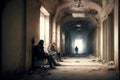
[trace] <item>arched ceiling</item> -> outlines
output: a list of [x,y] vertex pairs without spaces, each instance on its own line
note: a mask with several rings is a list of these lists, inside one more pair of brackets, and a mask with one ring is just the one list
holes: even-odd
[[[80,21],[82,20],[92,22],[91,24],[93,25],[97,25],[102,21],[105,19],[106,19],[107,15],[111,12],[114,6],[114,4],[116,0],[43,0],[44,2],[44,4],[43,4],[47,9],[47,11],[48,9],[50,13],[54,15],[54,20],[61,25],[63,25],[67,23],[71,23],[72,21],[76,23],[76,21]],[[77,17],[74,17],[73,14],[78,15]]]
[[[84,31],[89,29],[89,30],[95,29],[95,27],[96,25],[95,25],[91,22],[89,20],[83,18],[83,19],[70,20],[66,22],[62,25],[62,30],[64,30],[65,32],[76,32],[76,31],[79,32],[80,31],[81,32],[81,31]],[[90,26],[90,25],[92,25]],[[91,27],[92,26],[92,27]]]
[[[58,19],[62,19],[60,18],[64,16],[62,15],[71,14],[76,12],[80,13],[84,13],[86,16],[90,16],[94,17],[94,18],[99,20],[104,19],[104,17],[108,15],[111,11],[113,7],[116,0],[41,0],[39,1],[43,1],[45,6],[50,13],[54,14],[55,18],[54,16],[55,20],[57,18],[58,21],[61,21]],[[79,1],[81,6],[82,4],[81,10],[77,10],[81,8],[77,6],[80,6],[76,3],[79,3]]]

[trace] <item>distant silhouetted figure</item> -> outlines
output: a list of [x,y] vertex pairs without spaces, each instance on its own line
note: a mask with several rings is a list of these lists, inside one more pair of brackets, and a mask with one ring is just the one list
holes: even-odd
[[44,46],[44,41],[42,40],[40,40],[38,44],[35,48],[35,54],[38,59],[47,59],[50,66],[48,67],[52,68],[56,68],[53,66],[57,66],[58,65],[54,60],[51,55],[47,55],[49,54],[45,52],[44,49],[43,44]]
[[78,47],[76,45],[75,50],[77,56],[78,53]]

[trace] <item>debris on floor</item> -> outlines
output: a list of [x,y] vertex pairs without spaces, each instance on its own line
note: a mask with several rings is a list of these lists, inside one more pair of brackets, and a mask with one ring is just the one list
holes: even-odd
[[94,62],[97,60],[92,60]]
[[108,61],[105,60],[103,60],[102,63],[104,64]]
[[96,58],[90,61],[91,62],[100,62],[105,63],[106,61],[104,59],[104,62],[101,58],[101,57],[97,58]]
[[89,58],[95,58],[95,56],[94,55],[90,55]]
[[97,62],[102,62],[102,58],[100,56],[97,60]]
[[[110,70],[110,67],[114,65],[114,63],[115,62],[111,61],[106,65],[107,64],[100,64],[105,61],[99,62],[96,61],[99,59],[95,58],[76,58],[78,59],[74,58],[66,58],[68,59],[64,59],[63,58],[64,62],[60,62],[60,64],[63,66],[56,66],[56,69],[49,69],[48,66],[40,67],[34,69],[36,70],[30,71],[30,74],[26,74],[22,77],[18,79],[14,79],[17,80],[119,80],[119,72],[117,72],[113,70],[108,71],[108,67]],[[77,62],[79,63],[76,63]]]
[[76,61],[74,62],[79,63],[81,61]]
[[111,70],[115,70],[116,68],[114,64],[114,61],[109,61],[108,64],[108,68],[106,69]]
[[94,68],[92,69],[88,72],[96,71],[100,71],[102,69],[100,68]]

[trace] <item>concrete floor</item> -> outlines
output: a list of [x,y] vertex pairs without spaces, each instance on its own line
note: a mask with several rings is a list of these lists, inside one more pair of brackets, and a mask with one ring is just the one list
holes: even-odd
[[35,69],[37,70],[31,71],[30,72],[25,74],[21,77],[20,77],[15,80],[119,80],[119,73],[115,70],[108,70],[107,68],[107,64],[103,64],[103,63],[97,61],[97,59],[93,57],[91,59],[90,57],[88,58],[73,57],[71,58],[64,58],[63,61],[65,62],[58,62],[62,65],[61,66],[57,66],[56,69],[50,69],[46,68],[48,67],[47,65],[44,67],[47,67],[42,69],[40,68]]

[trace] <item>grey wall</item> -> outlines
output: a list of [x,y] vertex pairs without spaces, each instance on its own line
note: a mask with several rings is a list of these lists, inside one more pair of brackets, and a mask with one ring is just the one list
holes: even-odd
[[1,26],[2,30],[1,29],[2,37],[2,41],[1,39],[2,45],[2,51],[1,55],[2,59],[1,58],[2,62],[1,61],[2,65],[2,70],[3,74],[9,73],[13,72],[12,73],[22,72],[24,69],[24,46],[25,48],[24,43],[25,40],[24,35],[24,1],[22,0],[11,0],[7,2],[6,2],[4,6],[5,6],[2,12],[2,19],[1,17],[2,22]]
[[38,43],[39,39],[39,26],[40,12],[40,5],[39,1],[35,0],[26,0],[26,51],[25,55],[26,53],[25,58],[25,64],[26,70],[30,69],[31,68],[31,64],[32,52],[32,38],[36,39],[35,40],[35,44],[33,45],[36,45]]
[[1,29],[2,37],[1,41],[2,45],[1,44],[2,49],[1,54],[2,59],[1,60],[2,74],[4,75],[8,74],[8,75],[12,73],[13,74],[19,73],[30,70],[31,69],[32,61],[32,40],[34,37],[35,41],[35,46],[38,43],[39,39],[39,28],[40,10],[41,2],[38,0],[6,0],[7,2],[6,1],[3,9],[2,7],[2,16],[1,20],[2,22]]

